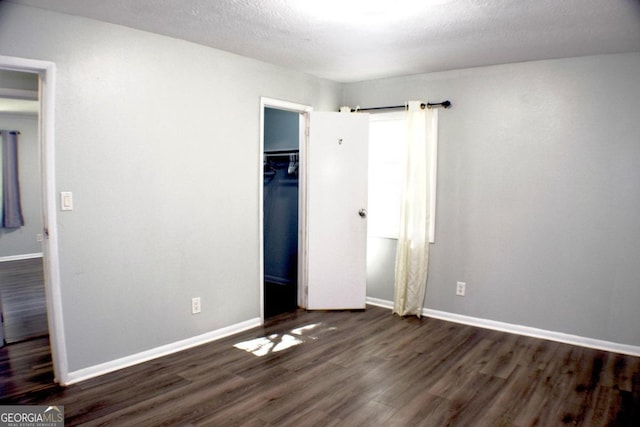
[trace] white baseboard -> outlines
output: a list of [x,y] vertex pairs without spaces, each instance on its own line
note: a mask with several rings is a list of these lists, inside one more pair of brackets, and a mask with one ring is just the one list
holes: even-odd
[[29,254],[25,254],[10,256],[0,257],[0,263],[4,262],[23,260],[37,258],[41,258],[43,257],[43,253],[33,253]]
[[68,373],[66,381],[60,384],[66,386],[128,367],[145,362],[191,348],[227,337],[228,336],[259,326],[261,322],[260,318],[255,318],[246,321],[190,338],[162,346],[118,359],[107,362]]
[[[468,316],[447,312],[423,308],[422,311],[422,316],[488,329],[537,338],[606,351],[635,356],[640,356],[640,346],[636,346],[612,342],[547,330]],[[393,302],[391,301],[367,297],[367,304],[393,309]]]
[[366,299],[366,303],[370,305],[378,306],[384,308],[393,309],[393,303],[392,301],[384,300],[376,298],[371,297],[367,297]]

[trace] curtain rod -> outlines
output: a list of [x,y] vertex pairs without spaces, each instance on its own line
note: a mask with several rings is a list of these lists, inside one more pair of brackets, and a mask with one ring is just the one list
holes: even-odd
[[[351,109],[351,112],[366,111],[378,110],[399,109],[404,109],[408,107],[405,105],[398,105],[396,106],[373,107],[365,108],[361,108],[357,107]],[[419,108],[423,109],[427,108],[430,109],[440,107],[442,107],[446,109],[451,107],[452,103],[448,100],[437,103],[421,103]]]

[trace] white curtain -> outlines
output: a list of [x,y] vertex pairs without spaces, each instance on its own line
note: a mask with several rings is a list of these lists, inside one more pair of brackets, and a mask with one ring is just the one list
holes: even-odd
[[433,216],[435,205],[432,199],[435,188],[437,149],[437,109],[420,109],[421,101],[409,101],[407,111],[406,156],[406,168],[403,186],[400,230],[398,239],[395,268],[394,306],[393,312],[402,316],[413,315],[420,317],[425,297],[429,257],[429,242],[433,240]]

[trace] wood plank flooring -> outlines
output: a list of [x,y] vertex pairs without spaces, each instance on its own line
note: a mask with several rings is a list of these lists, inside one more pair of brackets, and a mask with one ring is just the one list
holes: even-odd
[[1,307],[4,318],[4,326],[5,340],[9,343],[23,340],[48,334],[48,328],[46,307],[42,258],[29,259],[0,262],[0,295]]
[[[52,385],[38,388],[28,386],[30,376],[42,375],[37,366],[44,367],[40,353],[25,346],[19,361],[7,363],[7,349],[0,350],[0,404],[53,404],[65,406],[66,425],[165,426],[590,426],[640,426],[640,358],[481,329],[428,318],[400,318],[381,308],[369,306],[365,312],[298,312],[274,317],[263,326],[228,338],[63,388]],[[19,373],[28,366],[34,366],[31,374]],[[261,356],[233,346],[249,347]]]

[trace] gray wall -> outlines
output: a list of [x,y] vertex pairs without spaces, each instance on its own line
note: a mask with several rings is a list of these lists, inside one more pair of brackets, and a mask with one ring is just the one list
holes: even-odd
[[[198,335],[259,316],[258,224],[260,151],[259,146],[260,96],[265,96],[311,105],[317,110],[335,110],[339,104],[341,85],[191,43],[108,24],[4,2],[0,4],[0,54],[53,61],[57,65],[55,141],[57,191],[74,191],[74,211],[58,213],[62,303],[70,372]],[[191,297],[202,298],[202,314],[191,316]]]
[[[428,308],[632,345],[640,345],[640,220],[640,57],[638,53],[513,64],[351,84],[345,87],[343,105],[373,106],[400,104],[409,99],[436,101],[451,99],[454,108],[441,111],[436,241],[432,248],[425,304]],[[370,278],[369,297],[392,299],[392,276],[386,268]],[[394,245],[386,241],[372,241],[369,248],[388,265],[393,265]],[[455,297],[455,281],[467,281],[466,297]]]
[[0,70],[0,89],[24,90],[33,91],[38,91],[38,76],[35,74],[15,71],[7,70]]
[[265,108],[264,115],[264,151],[295,150],[299,150],[300,124],[300,113],[272,108]]
[[22,210],[25,223],[23,227],[12,229],[0,228],[0,257],[17,256],[42,252],[42,243],[37,241],[36,235],[42,233],[41,177],[40,158],[38,143],[38,117],[34,116],[0,113],[0,129],[20,131],[18,146],[19,174]]

